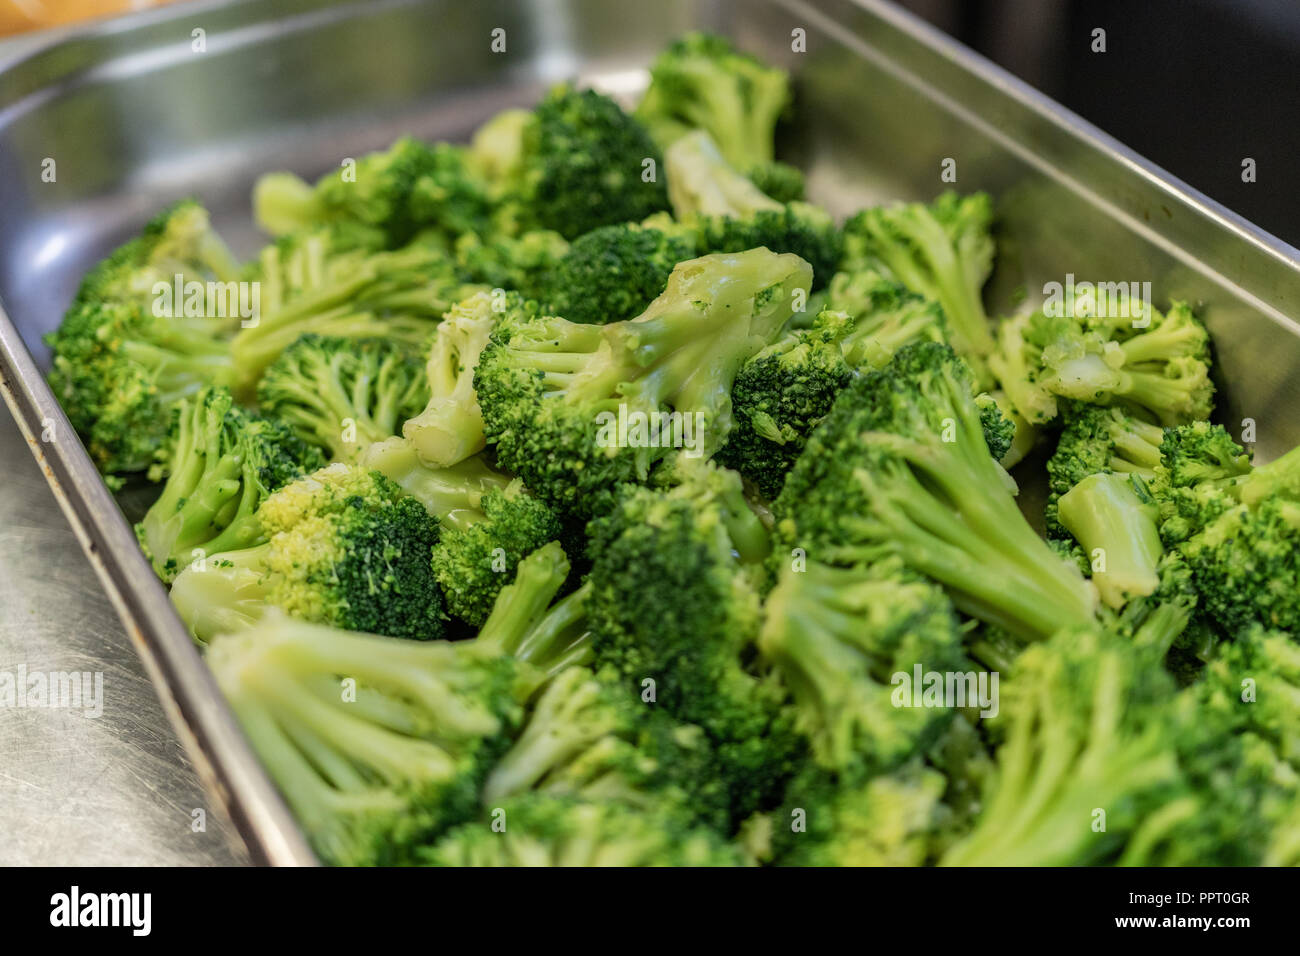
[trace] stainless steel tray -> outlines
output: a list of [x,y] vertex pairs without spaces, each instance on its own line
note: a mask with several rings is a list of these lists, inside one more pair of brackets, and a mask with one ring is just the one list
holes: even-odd
[[[190,4],[139,15],[71,35],[0,71],[0,388],[155,680],[158,692],[217,803],[227,810],[255,860],[278,864],[311,864],[315,859],[227,709],[122,516],[42,378],[48,355],[40,336],[55,327],[83,271],[169,199],[192,193],[208,204],[221,231],[245,254],[260,244],[249,219],[249,188],[258,172],[278,167],[312,176],[404,133],[457,140],[503,105],[528,105],[550,81],[574,76],[615,94],[634,93],[645,81],[644,67],[667,39],[694,25],[729,33],[742,46],[791,69],[798,77],[799,111],[782,144],[787,157],[808,167],[811,193],[839,213],[894,196],[928,198],[941,189],[940,161],[957,160],[957,189],[990,189],[999,200],[1001,255],[990,293],[995,309],[1068,274],[1104,281],[1152,281],[1157,300],[1176,297],[1197,303],[1215,336],[1221,373],[1233,386],[1219,405],[1226,422],[1255,419],[1263,458],[1300,442],[1300,327],[1286,316],[1300,314],[1300,252],[1246,223],[933,29],[878,0],[669,0],[656,3],[579,0],[330,3],[319,0],[246,0],[230,4]],[[506,30],[506,53],[490,51],[491,30]],[[55,160],[56,182],[41,180],[46,158]],[[806,53],[791,41],[802,29]]]

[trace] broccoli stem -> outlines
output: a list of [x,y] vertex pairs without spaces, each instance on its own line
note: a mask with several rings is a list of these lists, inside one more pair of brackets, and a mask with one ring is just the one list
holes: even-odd
[[472,457],[447,468],[432,468],[422,462],[411,442],[402,438],[393,438],[367,446],[360,462],[365,467],[379,471],[416,499],[445,526],[464,531],[483,518],[481,503],[484,495],[493,490],[503,490],[511,483],[508,477],[492,470],[480,457]]
[[1164,551],[1157,528],[1155,509],[1140,500],[1127,476],[1110,473],[1100,473],[1086,477],[1058,500],[1058,515],[1061,522],[1079,542],[1090,557],[1095,557],[1093,579],[1103,601],[1112,608],[1119,609],[1132,598],[1153,594],[1159,585],[1157,565]]

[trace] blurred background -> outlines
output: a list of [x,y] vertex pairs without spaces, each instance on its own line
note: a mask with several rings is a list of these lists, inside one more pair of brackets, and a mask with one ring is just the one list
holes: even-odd
[[[897,0],[904,6],[994,61],[1183,180],[1290,244],[1300,247],[1300,192],[1295,179],[1300,151],[1300,0]],[[1242,159],[1256,159],[1257,183],[1242,182]],[[1093,53],[1091,48],[1095,28],[1106,30],[1106,53]]]

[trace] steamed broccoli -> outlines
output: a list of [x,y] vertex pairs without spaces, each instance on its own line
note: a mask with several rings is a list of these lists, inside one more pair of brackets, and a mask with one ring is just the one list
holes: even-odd
[[562,268],[569,251],[569,243],[557,232],[546,230],[531,230],[516,236],[494,232],[483,235],[471,232],[460,235],[455,241],[454,250],[458,270],[468,282],[483,284],[493,289],[514,290],[528,298],[541,297],[548,287],[554,272]]
[[437,525],[422,506],[381,474],[338,462],[279,489],[262,503],[256,514],[265,543],[210,555],[186,567],[173,581],[171,597],[180,615],[201,644],[216,634],[246,629],[274,606],[303,620],[396,637],[423,639],[441,637],[444,627],[441,594],[429,570],[429,555],[437,536]]
[[1254,624],[1300,632],[1300,447],[1272,462],[1255,468],[1234,488],[1241,502],[1225,509],[1199,531],[1178,546],[1194,576],[1203,609],[1231,634]]
[[548,277],[539,296],[560,316],[575,323],[605,324],[634,318],[664,290],[668,279],[677,264],[696,256],[696,238],[693,229],[677,224],[667,215],[658,215],[639,223],[626,223],[601,227],[578,237]]
[[254,187],[253,202],[256,220],[270,234],[280,236],[324,225],[356,223],[376,230],[390,249],[406,243],[421,229],[436,228],[450,237],[486,229],[490,210],[486,186],[467,161],[464,148],[446,144],[430,145],[405,136],[385,151],[367,154],[322,177],[313,187],[287,171],[262,176]]
[[795,727],[810,740],[812,757],[819,766],[848,777],[890,770],[935,740],[953,711],[944,707],[900,707],[895,700],[898,673],[911,677],[914,667],[943,672],[965,670],[961,635],[951,603],[937,586],[904,572],[899,561],[882,562],[873,568],[835,568],[810,559],[802,570],[786,566],[766,603],[758,647],[764,659],[770,661],[794,697]]
[[915,760],[887,774],[844,781],[823,770],[810,768],[790,783],[782,807],[774,812],[773,860],[778,866],[918,866],[932,861],[947,814],[941,801],[945,786],[945,776]]
[[421,410],[428,398],[428,383],[420,360],[410,347],[388,339],[350,339],[303,334],[267,368],[256,388],[259,409],[289,424],[301,438],[327,451],[336,460],[353,460],[367,445],[394,436],[404,420]]
[[414,862],[419,847],[451,826],[474,817],[481,782],[522,713],[522,703],[538,684],[528,667],[489,653],[472,643],[414,643],[312,624],[274,613],[241,633],[217,637],[207,651],[207,663],[249,739],[321,857],[341,865],[390,865]]
[[[159,214],[146,225],[141,235],[117,249],[87,275],[59,328],[45,338],[52,352],[50,385],[101,472],[109,474],[146,470],[168,434],[172,405],[206,386],[232,385],[236,377],[227,336],[241,321],[231,302],[230,290],[240,274],[238,265],[210,225],[206,210],[192,201],[181,201]],[[183,281],[217,282],[223,293],[195,316],[179,302],[166,309],[154,289],[156,282],[173,289],[178,277]]]
[[700,253],[736,252],[759,247],[800,256],[812,266],[814,287],[824,286],[831,279],[841,255],[841,236],[829,214],[819,207],[802,202],[780,203],[760,191],[754,184],[728,165],[707,133],[699,130],[680,138],[665,154],[668,191],[675,217],[695,230]]
[[477,135],[473,150],[477,165],[490,171],[489,177],[505,210],[502,215],[518,229],[538,228],[556,231],[569,241],[598,227],[623,222],[637,221],[669,207],[661,177],[646,172],[661,165],[659,149],[638,121],[624,112],[615,101],[600,93],[560,85],[553,88],[530,114],[511,110],[489,124],[490,129]]
[[1156,523],[1157,509],[1145,487],[1129,476],[1106,472],[1088,475],[1057,501],[1058,519],[1092,559],[1092,579],[1104,603],[1116,610],[1134,597],[1151,595],[1159,585],[1158,565],[1163,549]]
[[1134,475],[1150,483],[1160,462],[1160,450],[1165,434],[1163,429],[1121,408],[1110,408],[1069,401],[1064,404],[1062,414],[1064,426],[1057,441],[1056,450],[1046,464],[1050,494],[1046,510],[1046,524],[1049,535],[1059,536],[1062,532],[1056,513],[1057,501],[1084,478],[1099,473]]
[[961,611],[1027,638],[1046,637],[1065,625],[1091,622],[1097,594],[1076,570],[1057,557],[1026,523],[1006,485],[1006,474],[990,454],[968,367],[946,346],[926,342],[901,349],[887,367],[860,377],[843,390],[826,419],[815,430],[775,504],[777,554],[789,554],[795,548],[830,564],[869,562],[895,553],[911,568],[944,585]]
[[262,251],[258,274],[262,289],[260,312],[235,335],[229,348],[239,374],[239,389],[250,394],[266,367],[305,332],[350,339],[380,337],[419,346],[425,344],[441,315],[456,302],[483,288],[461,282],[453,261],[436,246],[418,243],[394,251],[336,250],[328,233],[313,233],[284,239]]
[[248,413],[236,406],[226,388],[209,388],[181,401],[174,414],[173,431],[165,456],[167,479],[161,493],[135,528],[142,547],[162,580],[169,581],[198,553],[214,553],[251,547],[266,539],[256,512],[268,495],[326,463],[319,451],[301,440],[281,421]]
[[372,445],[362,457],[361,464],[385,475],[420,502],[441,525],[439,539],[432,551],[432,571],[441,588],[448,610],[471,625],[480,625],[487,619],[498,591],[509,581],[521,557],[562,535],[561,525],[553,510],[523,487],[520,481],[491,470],[480,458],[470,458],[444,470],[427,467],[419,459],[412,444],[400,438]]
[[590,663],[593,658],[592,641],[586,610],[591,587],[584,585],[552,603],[569,576],[570,563],[560,543],[550,542],[520,560],[512,582],[500,588],[490,614],[475,639],[479,644],[538,668],[549,679],[570,666]]
[[1073,314],[1048,314],[1042,310],[1006,320],[1000,330],[998,350],[989,363],[1017,410],[1034,424],[1048,421],[1056,416],[1058,399],[1065,398],[1102,405],[1121,404],[1135,406],[1167,427],[1207,418],[1213,407],[1214,388],[1209,376],[1209,335],[1186,304],[1175,301],[1165,315],[1151,309],[1130,320],[1098,315],[1095,298],[1077,302]]
[[[832,280],[828,304],[843,311],[822,310],[810,328],[790,332],[748,361],[738,373],[732,393],[736,425],[718,459],[742,473],[767,497],[775,499],[814,426],[828,413],[836,396],[857,372],[886,363],[895,350],[913,341],[942,341],[945,324],[938,306],[906,291],[903,287],[871,273],[837,274]],[[998,430],[1005,432],[1006,426],[998,416]]]
[[775,799],[800,750],[781,687],[766,674],[749,669],[760,619],[757,585],[765,535],[757,517],[746,507],[737,476],[707,466],[685,468],[681,483],[665,491],[632,486],[589,526],[591,556],[589,613],[597,664],[608,668],[631,688],[653,693],[656,705],[678,720],[700,726],[717,748],[718,777],[726,782],[737,821]]
[[849,271],[876,270],[940,305],[947,319],[952,346],[966,356],[979,357],[993,352],[994,340],[982,302],[982,288],[992,269],[994,242],[990,233],[994,211],[989,196],[981,192],[963,197],[951,191],[938,196],[932,204],[913,203],[867,209],[850,219],[844,226],[844,268]]
[[1231,438],[1223,427],[1205,422],[1195,422],[1166,430],[1158,449],[1158,457],[1152,474],[1151,487],[1159,506],[1161,536],[1170,547],[1184,541],[1240,501],[1240,485],[1251,470],[1251,456]]
[[742,866],[740,853],[708,828],[692,827],[671,813],[639,811],[618,803],[592,803],[552,796],[530,796],[494,809],[488,820],[460,825],[421,855],[426,864],[436,866],[474,867],[530,866],[551,867]]
[[1115,861],[1148,816],[1179,791],[1180,774],[1177,754],[1169,742],[1172,720],[1167,711],[1175,695],[1171,681],[1122,638],[1089,627],[1063,631],[1049,641],[1030,647],[1016,660],[1011,678],[1001,686],[1002,742],[997,753],[997,772],[974,831],[944,854],[941,865],[1082,865]]
[[651,465],[671,450],[674,427],[689,450],[707,455],[720,447],[731,427],[730,389],[738,366],[776,336],[792,312],[792,299],[811,282],[807,264],[793,255],[777,255],[761,249],[738,254],[706,256],[677,265],[664,292],[636,319],[602,326],[582,325],[519,307],[502,314],[475,371],[474,388],[481,405],[487,438],[502,466],[523,478],[528,488],[563,514],[589,513],[595,495],[627,480],[645,480]]
[[695,128],[708,132],[729,164],[751,179],[763,191],[774,196],[773,187],[782,192],[781,202],[802,198],[802,175],[795,168],[774,161],[775,127],[791,100],[788,74],[735,49],[724,37],[695,31],[680,38],[660,54],[651,67],[651,82],[634,113],[664,150]]
[[497,304],[506,312],[525,307],[514,292],[498,301],[492,294],[480,293],[453,306],[435,332],[427,357],[425,377],[429,391],[427,406],[401,425],[401,433],[412,443],[423,460],[436,467],[449,467],[481,451],[485,444],[482,414],[474,388],[474,370],[497,322]]

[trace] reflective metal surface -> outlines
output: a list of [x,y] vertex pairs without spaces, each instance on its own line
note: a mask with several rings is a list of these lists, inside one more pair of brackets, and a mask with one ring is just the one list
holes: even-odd
[[[1300,329],[1285,316],[1300,315],[1300,254],[1203,198],[1002,72],[895,8],[870,0],[670,0],[653,4],[602,0],[326,3],[321,0],[253,0],[226,5],[194,4],[130,18],[72,38],[0,71],[0,305],[0,369],[5,395],[155,681],[160,696],[214,798],[226,807],[256,861],[309,863],[312,856],[238,731],[117,509],[40,377],[47,354],[39,335],[55,326],[83,270],[169,199],[192,193],[208,204],[220,229],[245,253],[259,245],[248,218],[248,190],[259,171],[285,167],[312,176],[405,133],[457,140],[499,107],[530,104],[549,81],[573,76],[615,93],[632,93],[644,83],[644,67],[664,42],[690,25],[714,28],[797,74],[800,100],[796,125],[783,135],[784,157],[809,166],[812,196],[844,214],[867,201],[898,196],[928,198],[942,189],[940,163],[955,159],[959,190],[990,189],[999,199],[1002,253],[990,295],[998,308],[1069,273],[1099,281],[1153,281],[1158,305],[1171,295],[1198,303],[1215,334],[1221,367],[1233,387],[1222,404],[1226,421],[1254,418],[1263,457],[1300,442]],[[56,161],[57,181],[41,181],[46,158]],[[493,30],[504,30],[505,52],[492,52]]]

